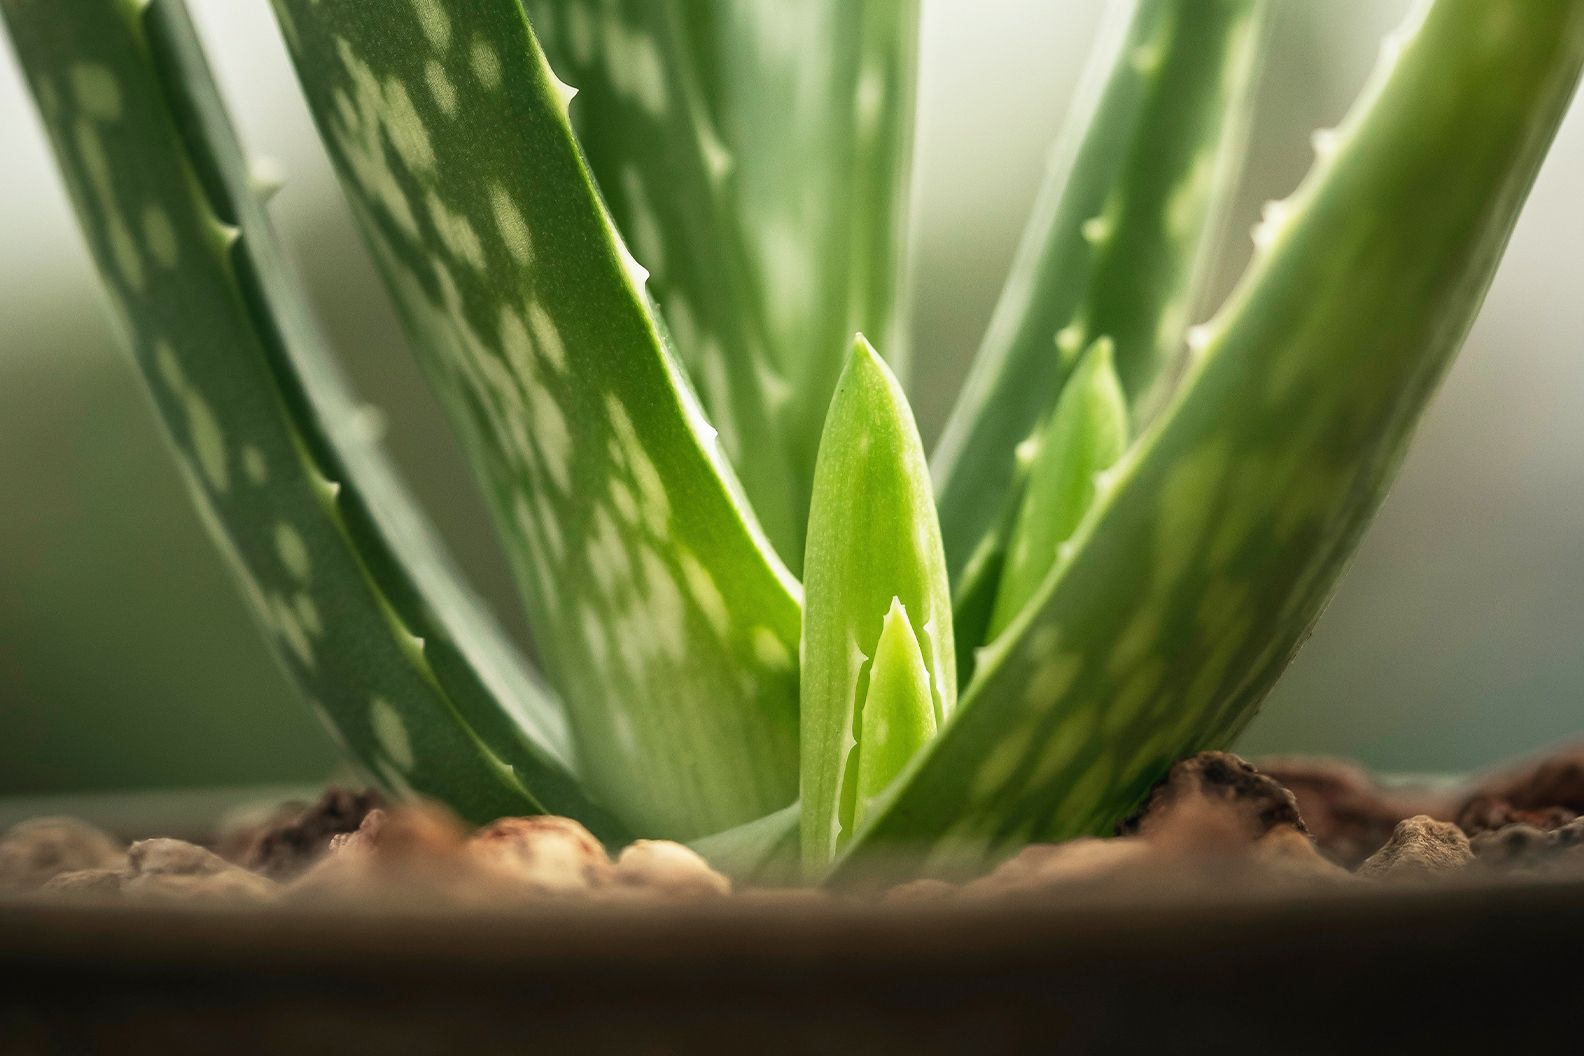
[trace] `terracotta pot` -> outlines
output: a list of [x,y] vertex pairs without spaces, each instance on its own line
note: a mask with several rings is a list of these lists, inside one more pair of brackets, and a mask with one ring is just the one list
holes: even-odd
[[4,905],[0,915],[0,1052],[335,1052],[903,1053],[1264,1051],[1286,1053],[1451,1051],[1564,1052],[1578,1045],[1577,1007],[1584,974],[1584,882],[1406,892],[1379,889],[1322,896],[1029,908],[700,905],[662,911],[567,909],[503,916]]

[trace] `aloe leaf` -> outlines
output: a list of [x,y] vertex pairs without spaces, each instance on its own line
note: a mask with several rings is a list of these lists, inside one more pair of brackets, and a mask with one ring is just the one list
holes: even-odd
[[786,387],[772,355],[736,205],[735,158],[720,139],[693,52],[699,46],[683,8],[709,12],[710,4],[679,4],[666,0],[526,0],[525,5],[556,69],[579,93],[571,112],[580,143],[616,221],[650,275],[650,290],[660,304],[691,378],[769,538],[783,555],[801,556],[803,509],[796,495],[787,440],[772,402]]
[[1059,548],[1073,535],[1094,499],[1099,475],[1120,459],[1127,445],[1129,425],[1127,404],[1113,366],[1113,346],[1110,338],[1102,338],[1088,351],[1066,386],[1038,443],[1029,472],[1029,481],[1010,541],[987,640],[1001,633],[1034,595],[1057,559]]
[[914,105],[917,0],[866,3],[826,0],[781,4],[715,0],[629,0],[611,5],[585,0],[527,0],[527,7],[556,69],[580,90],[571,115],[616,222],[653,275],[652,287],[705,405],[772,539],[795,566],[801,559],[811,475],[824,415],[852,332],[866,331],[900,370],[899,308]]
[[19,0],[4,6],[4,16],[113,307],[201,512],[285,666],[349,749],[387,785],[443,798],[474,819],[549,809],[578,816],[608,840],[622,839],[627,830],[584,794],[570,762],[567,732],[554,697],[527,674],[510,644],[477,602],[461,588],[439,545],[399,485],[340,382],[280,251],[181,4],[170,0]]
[[1003,518],[1005,507],[1017,504],[1015,451],[1046,418],[1083,349],[1108,336],[1116,348],[1116,369],[1137,421],[1147,418],[1162,386],[1173,377],[1201,284],[1207,276],[1206,253],[1233,186],[1229,176],[1241,160],[1256,64],[1269,7],[1267,0],[1141,0],[1116,5],[1056,152],[1041,195],[975,363],[932,458],[950,569],[955,582]]
[[846,364],[847,337],[864,332],[897,375],[906,380],[909,354],[903,322],[909,209],[916,101],[919,6],[917,0],[857,3],[840,0],[809,0],[786,5],[716,0],[714,99],[722,140],[734,158],[740,206],[761,303],[765,305],[771,349],[790,384],[788,413],[800,508],[806,512],[813,468],[832,391]]
[[878,849],[957,855],[960,863],[1000,853],[1019,842],[1101,831],[1129,808],[1175,757],[1228,742],[1245,724],[1310,627],[1392,476],[1415,420],[1469,328],[1584,65],[1584,2],[1437,0],[1388,41],[1380,72],[1341,129],[1317,137],[1319,163],[1292,199],[1269,210],[1255,264],[1230,300],[1194,343],[1201,350],[1173,403],[1124,458],[1072,540],[1073,552],[986,656],[951,721],[914,761],[848,848],[841,876],[860,874]]
[[465,441],[515,565],[547,674],[567,705],[581,769],[594,791],[646,833],[687,839],[763,815],[792,802],[797,789],[797,585],[766,541],[665,341],[633,261],[600,201],[567,120],[568,92],[545,63],[518,0],[374,5],[346,0],[276,0],[275,8],[319,129],[420,357]]
[[[801,738],[804,867],[813,873],[823,868],[852,829],[863,774],[864,734],[878,731],[884,740],[868,773],[871,785],[894,772],[893,754],[910,738],[906,731],[936,726],[951,713],[957,693],[949,591],[926,463],[912,414],[898,382],[871,346],[860,336],[836,389],[820,448],[810,517],[802,651]],[[900,643],[892,642],[879,694],[873,694],[875,661],[888,614],[902,614],[928,675],[924,697],[913,692]],[[903,709],[897,713],[868,714],[868,707]]]

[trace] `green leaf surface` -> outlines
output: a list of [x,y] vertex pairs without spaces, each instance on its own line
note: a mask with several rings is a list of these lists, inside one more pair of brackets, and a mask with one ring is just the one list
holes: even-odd
[[112,304],[201,512],[283,663],[350,750],[387,785],[440,797],[474,819],[547,810],[575,814],[610,841],[627,831],[584,794],[572,768],[566,727],[553,697],[527,674],[509,643],[476,601],[462,590],[438,543],[396,481],[334,369],[279,250],[181,3],[170,0],[8,0],[3,13]]
[[1117,372],[1137,418],[1144,420],[1177,369],[1218,223],[1234,187],[1231,175],[1240,163],[1268,0],[1141,0],[1116,5],[1053,159],[1052,166],[974,366],[932,457],[950,571],[956,580],[1015,503],[1016,450],[1047,417],[1081,352],[1103,336],[1115,344]]
[[592,789],[644,832],[684,838],[722,829],[783,807],[796,797],[798,588],[758,529],[704,416],[667,348],[635,264],[600,201],[566,118],[567,91],[545,63],[518,0],[446,4],[425,0],[375,5],[345,0],[276,0],[275,6],[312,112],[417,351],[465,441],[516,567],[547,673],[568,706],[578,757]]
[[843,0],[803,0],[789,4],[712,0],[527,0],[526,6],[556,70],[580,90],[571,115],[606,200],[653,279],[651,286],[713,423],[773,541],[794,566],[800,563],[813,464],[826,409],[852,332],[864,330],[899,363],[898,317],[913,118],[917,0],[854,4]]
[[[897,740],[891,750],[882,746],[870,771],[872,784],[893,768],[892,754],[914,728],[937,726],[951,713],[957,692],[949,590],[926,462],[911,411],[898,382],[871,346],[860,336],[836,390],[820,447],[810,519],[802,651],[801,737],[804,868],[817,874],[852,830],[862,776],[865,732],[893,730]],[[908,692],[909,676],[895,642],[880,695],[871,694],[872,668],[888,614],[903,613],[928,675],[924,698]],[[869,706],[917,709],[921,714],[866,714]]]
[[1579,0],[1437,0],[1388,41],[1380,72],[1342,129],[1316,137],[1320,161],[1295,197],[1268,210],[1252,271],[1204,333],[1201,353],[1174,402],[1124,458],[1074,539],[1071,557],[989,652],[952,719],[916,760],[849,847],[840,876],[858,876],[884,851],[909,850],[959,867],[1027,841],[1102,831],[1124,813],[1175,758],[1226,743],[1244,726],[1310,627],[1383,494],[1423,405],[1469,328],[1584,65],[1584,3]]
[[1001,633],[1036,593],[1057,559],[1059,548],[1072,537],[1095,498],[1099,476],[1121,458],[1127,446],[1129,425],[1127,404],[1113,366],[1113,347],[1109,338],[1102,338],[1089,350],[1065,386],[1033,456],[1023,502],[1010,541],[986,641]]
[[772,887],[796,885],[802,878],[799,843],[801,803],[795,802],[780,810],[724,831],[690,841],[689,845],[715,868],[742,884]]

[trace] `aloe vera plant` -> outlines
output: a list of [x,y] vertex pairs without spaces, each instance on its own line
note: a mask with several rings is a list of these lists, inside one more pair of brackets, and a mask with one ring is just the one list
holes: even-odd
[[1119,1],[976,363],[930,462],[905,398],[902,318],[917,2],[772,4],[722,0],[272,0],[310,108],[415,351],[460,434],[518,579],[540,659],[534,668],[470,597],[359,418],[298,290],[180,0],[4,0],[0,5],[107,291],[196,501],[284,664],[354,757],[386,785],[443,799],[473,819],[546,810],[577,817],[610,842],[641,835],[690,839],[731,869],[846,880],[900,863],[936,873],[975,868],[1028,842],[1105,830],[1182,754],[1227,743],[1247,722],[1314,620],[1389,481],[1421,408],[1467,331],[1584,65],[1584,0],[1432,0],[1415,8],[1344,124],[1317,135],[1314,171],[1255,231],[1255,263],[1208,323],[1192,325],[1240,159],[1269,12],[1266,0]]

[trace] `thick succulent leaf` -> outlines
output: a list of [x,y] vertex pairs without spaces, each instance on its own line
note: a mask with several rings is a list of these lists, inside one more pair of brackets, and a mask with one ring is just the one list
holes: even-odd
[[475,819],[546,809],[578,816],[609,840],[626,831],[584,795],[570,765],[567,733],[554,698],[528,675],[500,630],[459,586],[435,539],[397,483],[340,382],[276,244],[182,6],[172,0],[12,0],[3,11],[107,290],[199,507],[285,665],[351,751],[388,785],[440,797]]
[[786,4],[714,0],[525,0],[557,72],[579,89],[573,120],[612,213],[654,278],[652,286],[685,361],[768,532],[794,566],[801,559],[811,475],[818,439],[850,334],[868,332],[896,367],[902,347],[897,322],[913,119],[917,0],[864,3],[817,0]]
[[1073,535],[1094,500],[1100,474],[1120,460],[1127,446],[1129,426],[1127,404],[1113,366],[1113,348],[1109,337],[1096,342],[1066,384],[1033,455],[1021,510],[1009,541],[1008,552],[986,640],[991,640],[1007,627],[1037,591],[1057,559],[1060,547]]
[[[809,528],[802,651],[801,736],[802,847],[806,869],[820,871],[852,829],[865,730],[889,727],[898,731],[925,724],[924,716],[864,716],[859,706],[917,707],[928,711],[931,727],[946,719],[955,704],[956,680],[949,591],[926,463],[912,414],[898,382],[867,341],[860,336],[836,389],[820,448]],[[901,608],[928,673],[929,691],[922,700],[899,690],[906,674],[892,672],[878,697],[870,697],[871,667],[888,613]]]
[[1081,352],[1103,336],[1114,341],[1117,373],[1137,417],[1144,418],[1162,384],[1173,376],[1197,297],[1217,220],[1233,189],[1230,174],[1240,162],[1268,0],[1139,0],[1117,5],[1088,73],[983,345],[932,458],[950,569],[955,583],[1015,502],[1016,450],[1048,415]]
[[1175,757],[1227,743],[1249,718],[1310,627],[1390,479],[1418,414],[1469,327],[1584,64],[1584,2],[1439,0],[1388,43],[1380,74],[1343,128],[1316,138],[1321,158],[1306,184],[1256,234],[1262,250],[1238,291],[1203,334],[1202,350],[1174,403],[1130,451],[1031,606],[990,649],[953,718],[899,780],[898,789],[848,847],[847,868],[860,871],[876,850],[907,848],[963,864],[1026,841],[1101,831],[1127,810]]
[[735,161],[740,207],[773,354],[791,385],[788,409],[794,467],[799,474],[798,508],[806,512],[812,472],[832,392],[845,366],[846,337],[864,332],[899,377],[907,379],[908,346],[903,323],[909,195],[915,119],[919,22],[919,0],[854,3],[844,0],[805,0],[792,4],[713,0],[716,23],[713,99],[722,139]]
[[346,0],[276,0],[275,5],[313,114],[425,367],[466,441],[516,566],[547,673],[567,703],[581,767],[593,789],[646,833],[688,837],[722,829],[783,807],[796,797],[798,587],[760,533],[705,420],[666,346],[636,267],[602,206],[567,122],[567,93],[543,59],[518,0],[374,5]]
[[643,266],[694,384],[764,528],[781,554],[801,558],[803,511],[795,496],[789,449],[771,405],[772,393],[785,389],[771,356],[739,214],[732,156],[720,140],[705,95],[708,89],[693,58],[697,28],[683,14],[687,6],[709,12],[709,4],[680,4],[667,0],[525,0],[524,4],[555,68],[579,93],[572,111],[578,137],[608,205]]

